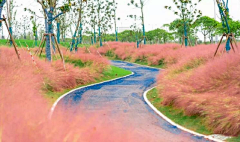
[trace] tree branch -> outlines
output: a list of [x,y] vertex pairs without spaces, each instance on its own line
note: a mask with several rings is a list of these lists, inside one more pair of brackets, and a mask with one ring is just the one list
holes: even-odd
[[52,21],[53,20],[54,20],[63,14],[63,12],[62,12],[57,15],[58,16],[53,17]]
[[44,8],[42,9],[46,9],[46,6],[41,2],[43,1],[37,0],[38,3],[42,5],[41,6]]

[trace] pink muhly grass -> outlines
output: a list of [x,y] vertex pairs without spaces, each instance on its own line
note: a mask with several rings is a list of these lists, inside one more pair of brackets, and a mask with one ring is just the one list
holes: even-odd
[[[44,93],[42,89],[45,76],[51,79],[58,79],[62,81],[66,80],[62,87],[60,83],[60,88],[72,86],[65,82],[73,82],[71,81],[67,81],[70,76],[69,74],[78,75],[79,77],[83,74],[87,75],[86,80],[87,82],[89,76],[88,74],[88,69],[81,70],[80,76],[77,71],[79,70],[70,65],[66,64],[68,70],[64,75],[63,68],[60,62],[54,62],[53,64],[40,60],[36,58],[38,68],[33,64],[29,54],[25,50],[20,50],[21,56],[21,61],[18,60],[12,48],[0,48],[0,115],[0,139],[3,141],[25,141],[23,142],[32,141],[36,142],[71,141],[97,141],[101,142],[108,141],[123,141],[146,140],[148,139],[138,135],[138,133],[126,126],[124,128],[124,132],[118,129],[122,127],[122,122],[113,123],[106,121],[101,121],[103,116],[110,111],[99,111],[99,113],[94,115],[85,113],[83,110],[81,114],[66,114],[60,110],[55,112],[51,120],[48,119],[50,108],[50,106],[43,94]],[[108,136],[111,132],[111,137]],[[124,113],[123,115],[122,114],[124,120]],[[57,76],[56,78],[52,76]]]
[[[240,106],[239,101],[240,87],[239,83],[240,77],[240,57],[238,53],[235,54],[231,53],[220,56],[212,58],[215,48],[211,49],[210,44],[209,47],[206,45],[202,47],[200,46],[191,49],[197,51],[190,51],[190,49],[182,49],[185,50],[189,50],[184,57],[181,57],[176,64],[168,68],[164,73],[159,76],[158,80],[160,95],[164,98],[163,105],[172,105],[179,108],[183,108],[185,113],[188,115],[199,115],[207,118],[206,122],[214,131],[214,133],[217,133],[229,135],[236,135],[240,134],[239,120],[240,114],[238,113]],[[199,59],[204,61],[201,64],[193,65],[197,63],[192,60],[199,60]],[[192,67],[185,70],[181,70],[181,72],[175,72],[186,67],[187,66]],[[200,49],[198,50],[199,47],[201,47],[202,52],[200,54]],[[188,63],[194,63],[192,65]],[[209,51],[206,49],[207,47]]]

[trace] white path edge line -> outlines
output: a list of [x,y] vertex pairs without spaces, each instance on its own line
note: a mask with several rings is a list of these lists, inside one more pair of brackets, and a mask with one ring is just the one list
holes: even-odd
[[133,72],[129,75],[128,75],[121,77],[105,81],[97,83],[92,84],[85,86],[80,87],[72,90],[66,93],[57,99],[57,101],[55,101],[55,102],[51,108],[48,118],[51,119],[53,113],[57,105],[61,99],[62,99],[71,93],[77,90],[88,87],[101,84],[104,83],[114,81],[120,79],[121,79],[134,75],[134,72]]
[[194,135],[197,136],[204,137],[206,139],[218,142],[224,142],[224,141],[210,137],[210,136],[205,135],[195,132],[184,127],[177,124],[171,120],[163,114],[156,108],[155,108],[147,98],[147,93],[153,89],[157,87],[156,86],[154,87],[153,87],[144,92],[143,96],[145,101],[154,111],[156,113],[161,117],[172,125],[175,126],[180,129],[184,131]]

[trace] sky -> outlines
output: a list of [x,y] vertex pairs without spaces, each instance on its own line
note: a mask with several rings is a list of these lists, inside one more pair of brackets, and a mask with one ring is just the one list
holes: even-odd
[[[173,14],[173,12],[168,10],[163,7],[166,6],[174,6],[172,2],[172,0],[146,0],[146,5],[144,8],[144,12],[146,31],[151,30],[157,28],[161,28],[163,24],[166,24],[171,22],[177,18],[177,16]],[[124,17],[130,13],[136,13],[137,10],[139,14],[140,13],[140,9],[133,9],[126,5],[131,0],[117,0],[118,4],[119,2],[119,6],[117,12],[117,13],[119,17],[123,18],[123,22],[122,20],[118,25],[124,27],[129,25],[128,19]],[[201,10],[204,16],[208,16],[212,18],[214,18],[214,0],[202,0],[202,1],[197,7],[197,9]],[[235,20],[240,20],[240,0],[229,0],[229,2],[230,16]],[[220,15],[219,17],[217,6],[216,8],[217,16],[217,20],[220,21]],[[192,0],[195,1],[197,0]]]
[[[165,9],[164,6],[174,6],[172,0],[144,0],[146,1],[145,5],[144,10],[145,23],[146,31],[152,30],[158,28],[162,28],[162,24],[167,24],[171,22],[177,18],[177,16],[173,14],[173,12]],[[126,30],[124,29],[129,29],[131,24],[132,24],[132,20],[126,16],[128,15],[133,14],[140,14],[140,9],[134,8],[131,6],[126,5],[131,1],[129,0],[115,0],[118,4],[117,13],[117,17],[121,18],[121,20],[117,22],[117,27],[119,27],[119,31]],[[29,7],[34,10],[37,11],[41,8],[39,4],[34,0],[15,0],[17,5],[20,5],[17,9],[17,15],[18,19],[23,17],[25,15],[29,15],[28,12],[23,11],[24,7]],[[197,7],[197,9],[201,10],[203,14],[203,16],[208,16],[214,18],[214,0],[202,0],[202,1]],[[240,0],[229,0],[230,17],[234,19],[235,20],[240,20]],[[217,6],[216,9],[217,14],[216,16],[218,21],[220,21],[220,18]],[[43,22],[42,19],[39,19],[38,22]],[[139,21],[138,27],[139,26],[141,26]],[[137,1],[139,0],[134,0]],[[195,1],[197,0],[192,0]]]

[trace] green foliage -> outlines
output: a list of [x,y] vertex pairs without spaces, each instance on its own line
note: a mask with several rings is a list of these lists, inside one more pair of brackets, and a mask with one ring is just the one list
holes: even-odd
[[75,67],[82,67],[87,66],[80,60],[70,60],[67,58],[64,60],[68,63],[74,64]]
[[179,16],[179,18],[185,22],[187,22],[189,26],[190,25],[194,22],[194,19],[201,17],[202,13],[201,11],[196,9],[196,7],[201,0],[197,0],[197,2],[193,3],[194,0],[173,0],[173,2],[176,8],[175,10],[172,10],[172,6],[165,6],[165,9],[171,10],[173,11],[175,15]]
[[107,57],[114,57],[115,56],[114,51],[110,50],[108,50],[106,54]]
[[107,32],[113,28],[112,25],[113,25],[112,21],[115,17],[114,10],[115,12],[115,3],[114,3],[110,1],[100,0],[95,0],[97,1],[91,0],[93,1],[88,2],[86,12],[86,16],[89,17],[87,22],[91,27],[92,29],[96,29],[96,25],[97,26],[101,28],[101,34],[107,33]]
[[[228,20],[228,21],[230,29],[231,29],[231,31],[235,36],[236,37],[240,37],[240,21],[235,21],[231,19]],[[217,31],[219,35],[224,34],[222,33],[226,33],[226,28],[222,27],[222,24],[219,23],[218,26],[218,31]]]
[[230,26],[231,32],[235,34],[235,37],[239,37],[240,35],[240,21],[229,20],[229,24]]
[[[137,39],[137,37],[141,37],[142,36],[142,32],[140,30],[136,31],[130,30],[125,30],[125,31],[118,33],[118,37],[119,41],[126,42],[135,42]],[[104,34],[103,37],[106,41],[115,41],[115,34]]]
[[206,36],[209,35],[210,37],[216,34],[218,25],[219,25],[219,22],[218,22],[214,19],[207,16],[203,16],[201,17],[195,21],[194,25],[193,23],[193,27],[194,27],[198,28],[200,32],[204,35],[204,41],[206,44]]
[[71,5],[72,4],[65,4],[59,8],[63,13],[70,11]]
[[240,142],[240,136],[232,138],[231,138],[226,141],[228,142]]
[[[178,37],[182,38],[182,36],[184,32],[184,24],[183,23],[184,21],[180,19],[177,19],[175,20],[169,24],[169,30],[173,31],[176,37]],[[190,31],[190,27],[188,25],[187,30],[188,31]]]
[[172,34],[167,32],[166,30],[160,29],[159,28],[148,32],[146,32],[146,35],[149,41],[150,40],[154,40],[159,39],[163,42],[161,43],[166,43],[168,41],[173,39],[173,38]]
[[230,31],[229,27],[228,27],[229,25],[228,20],[230,20],[228,5],[228,1],[227,4],[224,2],[224,0],[221,1],[217,0],[216,1],[219,7],[220,17],[221,15],[222,26],[224,33],[229,33]]
[[32,22],[33,28],[32,26],[33,35],[36,36],[37,30],[37,26],[35,21],[33,19]]
[[191,31],[191,27],[194,22],[196,19],[201,17],[202,13],[200,10],[196,9],[196,7],[201,0],[173,0],[174,6],[175,4],[175,9],[173,10],[172,6],[165,6],[165,9],[170,10],[176,15],[179,16],[179,19],[175,20],[174,21],[170,27],[170,29],[175,29],[173,30],[178,32],[176,32],[179,36],[181,32],[181,36],[182,35],[186,34]]

